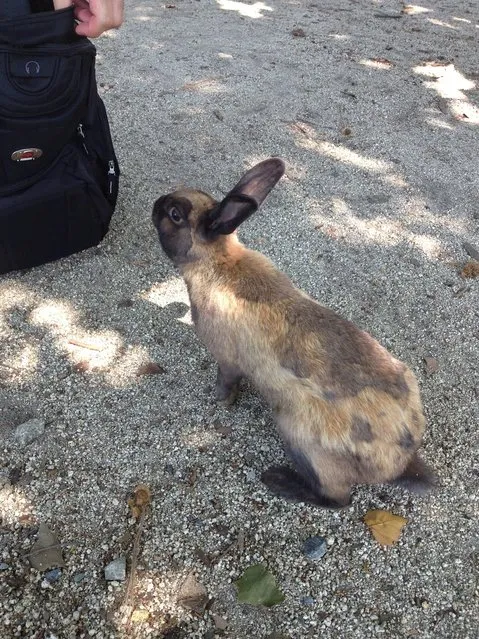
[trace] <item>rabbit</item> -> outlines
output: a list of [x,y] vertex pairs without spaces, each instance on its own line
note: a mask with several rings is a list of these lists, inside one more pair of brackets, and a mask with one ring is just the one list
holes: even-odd
[[262,472],[261,479],[272,492],[288,500],[308,503],[327,508],[341,508],[350,504],[352,487],[356,484],[395,483],[423,493],[435,484],[435,477],[416,452],[422,441],[425,422],[417,380],[409,368],[395,358],[372,337],[301,291],[261,253],[247,248],[237,239],[236,228],[256,211],[283,175],[286,166],[280,158],[270,158],[249,169],[221,202],[200,190],[184,189],[159,197],[154,205],[152,218],[163,250],[183,276],[188,290],[192,317],[197,333],[217,362],[216,399],[226,405],[234,402],[240,380],[244,377],[250,381],[270,405],[287,453],[294,467],[274,466]]

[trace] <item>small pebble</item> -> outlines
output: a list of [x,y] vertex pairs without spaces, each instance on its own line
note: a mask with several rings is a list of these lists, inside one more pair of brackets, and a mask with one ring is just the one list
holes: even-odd
[[73,582],[77,584],[82,582],[86,577],[86,573],[79,572],[81,573],[76,573],[73,577]]
[[126,577],[126,557],[119,557],[111,562],[106,566],[104,570],[105,580],[110,581],[124,581]]
[[316,602],[316,600],[312,597],[308,596],[304,596],[300,600],[303,605],[307,605],[310,606],[315,604]]
[[312,560],[318,560],[322,558],[327,552],[327,542],[324,538],[315,536],[308,539],[304,542],[303,547],[303,554],[307,557]]
[[0,570],[7,570],[9,567],[9,565],[5,563],[1,562],[3,563],[0,563]]
[[41,419],[32,419],[18,426],[14,431],[13,436],[17,443],[23,448],[34,441],[44,433],[45,427],[45,421]]
[[50,583],[54,583],[54,582],[58,581],[62,574],[62,572],[60,568],[56,568],[46,572],[44,575],[44,579]]

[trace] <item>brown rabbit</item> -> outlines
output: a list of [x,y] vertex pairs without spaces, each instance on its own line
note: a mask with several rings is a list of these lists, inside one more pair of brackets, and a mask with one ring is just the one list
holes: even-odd
[[247,248],[237,240],[235,228],[255,212],[284,173],[284,162],[273,157],[250,169],[220,203],[202,191],[185,189],[160,197],[154,205],[153,218],[163,250],[179,269],[187,285],[193,319],[197,332],[218,363],[216,394],[218,401],[234,402],[240,378],[247,377],[271,405],[280,432],[296,471],[286,466],[273,467],[263,472],[262,481],[273,491],[290,500],[309,502],[324,507],[342,507],[350,503],[351,485],[363,483],[399,483],[420,491],[432,486],[434,478],[416,452],[421,443],[425,423],[417,381],[409,368],[392,356],[368,334],[315,301],[301,291],[263,255]]

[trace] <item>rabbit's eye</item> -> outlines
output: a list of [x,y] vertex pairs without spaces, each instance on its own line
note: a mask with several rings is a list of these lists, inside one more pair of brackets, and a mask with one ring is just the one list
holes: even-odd
[[182,223],[183,219],[180,213],[177,209],[173,207],[168,211],[168,215],[171,220],[174,224],[179,225]]

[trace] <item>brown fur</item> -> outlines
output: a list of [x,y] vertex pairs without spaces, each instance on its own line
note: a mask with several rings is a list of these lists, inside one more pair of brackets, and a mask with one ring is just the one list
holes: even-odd
[[[391,482],[406,472],[421,442],[425,424],[417,381],[411,371],[391,355],[371,336],[316,302],[294,287],[286,275],[278,271],[266,257],[243,246],[234,234],[210,236],[203,230],[209,216],[216,215],[217,202],[202,192],[184,190],[165,197],[153,216],[163,245],[165,240],[171,250],[171,237],[177,237],[176,255],[172,258],[179,267],[187,285],[197,332],[220,365],[216,396],[222,401],[234,396],[239,379],[244,376],[250,379],[270,404],[290,455],[302,475],[297,493],[310,495],[310,486],[325,499],[321,505],[342,505],[348,502],[351,486],[357,483]],[[178,229],[164,213],[173,204],[184,209],[185,225]],[[277,483],[279,470],[268,477],[272,486]],[[292,483],[293,471],[283,476]]]

